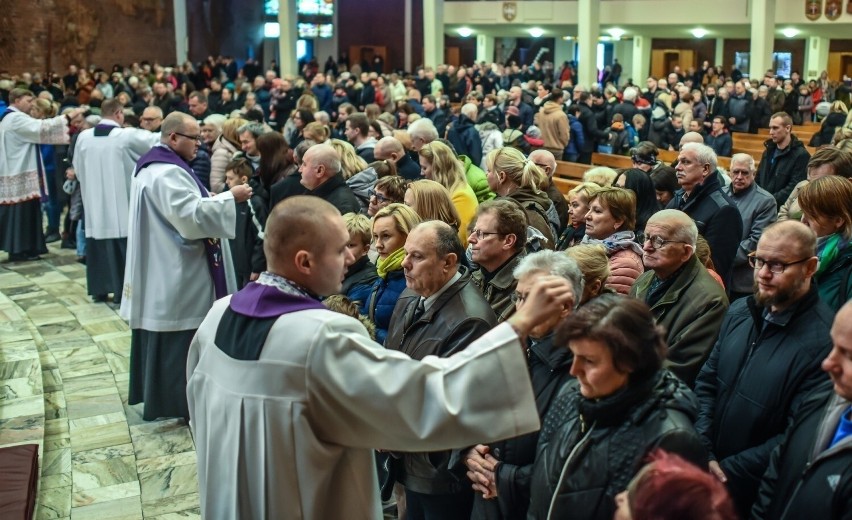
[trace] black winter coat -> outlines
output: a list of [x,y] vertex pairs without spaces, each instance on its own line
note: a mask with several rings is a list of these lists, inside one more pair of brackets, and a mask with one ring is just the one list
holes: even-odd
[[761,483],[758,501],[752,511],[752,520],[792,520],[796,519],[845,520],[852,518],[852,437],[848,437],[827,449],[834,435],[841,414],[848,411],[849,402],[832,393],[812,395],[803,405],[793,424],[787,431],[782,442],[772,453],[769,467]]
[[592,153],[596,151],[598,142],[602,142],[607,140],[609,136],[608,132],[599,128],[595,114],[589,106],[584,103],[579,103],[580,114],[578,118],[583,127],[584,141],[579,153]]
[[482,142],[473,122],[466,116],[460,115],[458,121],[454,123],[447,134],[447,139],[453,146],[458,155],[464,155],[470,158],[473,164],[480,165],[482,158]]
[[644,459],[650,451],[659,447],[699,464],[705,463],[706,453],[692,424],[697,412],[697,401],[691,390],[668,370],[661,370],[646,380],[634,383],[612,395],[596,401],[583,398],[575,379],[569,382],[552,403],[541,431],[533,475],[528,519],[575,518],[586,520],[611,520],[615,510],[615,496],[626,488],[628,483],[643,465]]
[[785,202],[796,185],[807,177],[807,166],[810,156],[804,145],[795,135],[791,135],[791,141],[786,149],[779,151],[776,144],[770,139],[766,140],[764,144],[766,149],[762,155],[756,178],[758,185],[769,192],[774,196],[779,207]]
[[334,206],[340,211],[341,215],[348,213],[356,213],[360,212],[360,204],[351,189],[346,183],[341,175],[337,174],[326,181],[313,190],[306,191],[304,195],[310,195],[319,197],[325,200]]
[[249,201],[237,203],[236,228],[235,238],[229,241],[238,285],[240,289],[249,282],[251,273],[260,273],[266,270],[266,260],[263,248],[263,239],[259,237],[258,233],[264,231],[268,213],[269,195],[258,178],[254,177],[248,181],[253,190],[253,194]]
[[747,514],[754,502],[759,482],[768,466],[771,451],[778,445],[789,421],[797,416],[798,408],[809,393],[831,382],[820,366],[832,346],[829,332],[834,314],[819,298],[816,289],[812,287],[808,294],[790,307],[787,324],[780,325],[764,320],[764,308],[758,306],[753,296],[736,300],[729,309],[722,324],[717,342],[697,378],[695,390],[700,402],[700,411],[696,427],[713,459],[717,460],[728,478],[728,488],[741,514]]
[[[478,494],[475,499],[471,520],[508,520],[524,518],[529,507],[530,485],[538,440],[539,431],[489,445],[490,453],[501,461],[496,473],[496,482],[499,497],[495,500],[485,500]],[[567,347],[558,347],[553,345],[553,334],[540,342],[532,343],[528,351],[528,363],[531,381],[536,400],[536,407],[540,417],[545,417],[552,402],[561,389],[571,378],[569,371],[573,356]]]
[[742,217],[735,203],[722,191],[718,175],[714,173],[707,176],[702,184],[696,186],[687,201],[683,200],[684,190],[678,190],[666,209],[678,209],[688,214],[695,222],[699,232],[707,241],[711,249],[711,255],[716,271],[725,282],[725,286],[729,288],[733,264],[742,235]]

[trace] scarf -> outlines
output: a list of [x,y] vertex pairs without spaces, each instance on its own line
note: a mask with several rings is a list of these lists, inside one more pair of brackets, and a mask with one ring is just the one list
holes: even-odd
[[386,279],[388,274],[389,273],[400,269],[405,255],[404,248],[399,248],[384,259],[379,258],[377,262],[377,273],[382,279]]
[[844,242],[841,234],[838,232],[817,239],[817,255],[819,259],[819,264],[816,276],[820,275],[827,270],[837,257],[841,250],[845,248],[849,241]]
[[635,234],[631,231],[618,231],[603,240],[594,239],[585,234],[582,240],[582,244],[599,244],[604,246],[607,251],[607,256],[610,256],[618,251],[626,249],[631,249],[641,256],[643,253],[641,246],[635,240]]

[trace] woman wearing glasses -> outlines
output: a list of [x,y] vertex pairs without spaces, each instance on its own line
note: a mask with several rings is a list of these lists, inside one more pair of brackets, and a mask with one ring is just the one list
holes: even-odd
[[817,234],[817,255],[820,261],[815,278],[820,298],[836,312],[852,295],[852,248],[849,243],[852,232],[852,181],[836,175],[811,180],[799,193],[798,202],[802,212],[802,221]]
[[450,193],[452,203],[459,216],[458,236],[463,244],[467,242],[467,228],[475,216],[478,203],[475,193],[467,182],[462,164],[455,156],[452,150],[442,142],[432,142],[422,147],[419,152],[419,159],[422,175],[427,179],[436,181],[445,187]]
[[606,248],[610,261],[611,274],[605,285],[626,296],[636,280],[644,271],[641,246],[635,241],[635,228],[636,196],[631,190],[614,187],[605,187],[594,194],[589,202],[589,210],[586,216],[586,235],[581,243],[601,244]]

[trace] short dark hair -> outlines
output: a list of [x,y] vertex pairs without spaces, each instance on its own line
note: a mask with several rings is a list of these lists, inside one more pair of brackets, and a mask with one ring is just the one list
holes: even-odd
[[208,99],[206,95],[202,92],[200,91],[194,91],[186,98],[189,99],[196,98],[199,104],[200,103],[206,104],[208,103]]
[[807,165],[807,169],[816,168],[828,164],[832,166],[834,171],[834,175],[838,175],[848,179],[852,177],[852,152],[829,146],[818,149],[811,157]]
[[359,134],[363,136],[367,136],[369,131],[369,121],[365,113],[357,112],[348,116],[346,120],[350,127],[358,130]]
[[36,97],[32,91],[22,88],[13,88],[9,93],[9,104],[14,104],[18,99],[26,97]]
[[526,246],[526,235],[528,224],[528,218],[526,213],[521,205],[513,199],[507,198],[502,198],[482,202],[478,207],[476,215],[478,217],[487,212],[493,214],[496,220],[496,232],[505,235],[511,234],[516,236],[515,251],[520,251]]
[[465,251],[458,235],[457,230],[448,224],[441,222],[433,226],[435,234],[435,243],[436,253],[439,258],[443,258],[452,253],[456,255],[457,262],[461,262],[465,257]]
[[566,347],[571,340],[584,338],[599,341],[610,350],[614,367],[623,372],[630,372],[629,383],[647,379],[660,370],[667,351],[665,330],[657,324],[648,306],[643,301],[614,294],[605,294],[592,299],[568,316],[557,329],[555,343]]

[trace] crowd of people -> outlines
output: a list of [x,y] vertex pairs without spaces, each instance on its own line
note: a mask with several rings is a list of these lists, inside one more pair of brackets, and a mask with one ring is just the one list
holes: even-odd
[[[70,67],[66,77],[30,75],[0,79],[0,93],[8,107],[0,111],[0,246],[13,262],[38,258],[52,241],[77,250],[93,300],[115,304],[132,329],[129,405],[141,404],[144,420],[178,416],[190,420],[198,452],[201,507],[206,518],[371,518],[448,519],[547,518],[624,519],[843,518],[852,507],[852,161],[849,87],[820,78],[804,84],[799,76],[744,79],[707,65],[638,85],[619,85],[621,66],[608,68],[594,85],[578,83],[572,66],[481,64],[419,68],[411,74],[359,70],[329,59],[324,72],[307,65],[299,77],[283,77],[254,63],[212,58],[196,67],[138,64],[105,70]],[[589,163],[594,152],[630,155],[631,169],[592,168],[564,194],[553,179],[561,161]],[[732,152],[730,132],[752,132],[770,131],[761,157]],[[813,156],[795,135],[794,124],[820,119]],[[660,150],[678,151],[671,166],[659,160]]]

